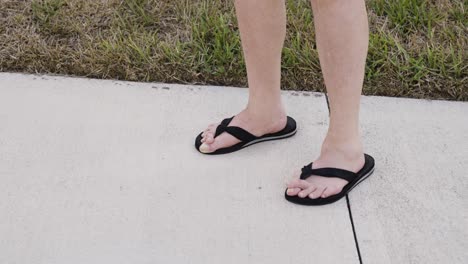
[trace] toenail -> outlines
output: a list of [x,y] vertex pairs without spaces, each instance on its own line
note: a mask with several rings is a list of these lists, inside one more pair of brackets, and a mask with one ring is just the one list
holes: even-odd
[[209,152],[209,145],[205,143],[203,143],[200,147],[199,149],[200,151],[205,153]]

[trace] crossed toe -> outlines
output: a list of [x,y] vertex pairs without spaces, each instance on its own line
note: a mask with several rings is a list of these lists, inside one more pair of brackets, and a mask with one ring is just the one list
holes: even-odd
[[214,141],[214,135],[216,130],[216,126],[219,124],[211,124],[203,131],[202,136],[201,142],[203,143],[212,144]]
[[315,181],[303,180],[299,178],[300,174],[299,172],[294,174],[293,178],[287,185],[287,195],[292,196],[297,196],[301,198],[305,198],[308,197],[312,199],[325,198],[331,196],[340,192],[343,187],[333,182],[337,180],[340,181],[340,179],[330,179],[319,177],[315,178]]
[[209,153],[214,152],[219,149],[227,147],[232,146],[240,142],[241,141],[227,133],[223,133],[215,137],[216,131],[219,124],[211,124],[202,134],[201,144],[199,150],[204,153]]

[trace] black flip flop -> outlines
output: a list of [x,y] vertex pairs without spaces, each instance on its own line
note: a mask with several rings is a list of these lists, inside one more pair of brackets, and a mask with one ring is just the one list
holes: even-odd
[[290,137],[294,135],[297,131],[296,122],[294,119],[288,116],[286,125],[280,132],[266,134],[262,136],[258,137],[239,127],[233,126],[229,126],[229,123],[233,120],[234,116],[233,117],[224,119],[218,126],[214,136],[215,138],[224,132],[228,133],[241,141],[233,146],[222,148],[210,153],[204,153],[199,150],[201,145],[202,133],[198,135],[195,141],[195,148],[201,153],[211,155],[221,154],[225,154],[233,152],[252,145],[258,143],[266,141],[282,139]]
[[285,196],[286,200],[290,202],[302,205],[306,205],[313,206],[330,204],[339,200],[345,196],[356,186],[372,174],[374,170],[375,166],[375,160],[369,155],[365,154],[365,163],[362,169],[356,173],[349,171],[341,169],[333,168],[324,168],[312,169],[312,163],[302,168],[302,172],[300,176],[300,179],[304,180],[314,175],[333,178],[334,177],[343,179],[349,182],[344,186],[341,192],[337,194],[324,198],[320,198],[312,199],[308,197],[302,198],[298,196],[289,196],[286,188]]

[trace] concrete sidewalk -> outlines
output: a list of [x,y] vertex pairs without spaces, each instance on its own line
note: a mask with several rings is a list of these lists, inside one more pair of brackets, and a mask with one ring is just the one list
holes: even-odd
[[311,161],[317,155],[327,127],[328,113],[324,96],[318,93],[300,92],[283,92],[288,113],[298,121],[299,131],[293,138],[256,145],[230,155],[216,156],[201,155],[193,147],[194,137],[208,124],[236,113],[246,102],[247,90],[238,88],[189,86],[0,73],[0,263],[36,264],[67,263],[178,263],[279,263],[283,264],[332,263],[468,263],[468,103],[371,97],[363,97],[361,119],[366,151],[375,157],[377,166],[374,175],[353,190],[349,197],[350,212],[345,199],[329,206],[303,207],[287,203],[283,197],[285,179],[296,169]]

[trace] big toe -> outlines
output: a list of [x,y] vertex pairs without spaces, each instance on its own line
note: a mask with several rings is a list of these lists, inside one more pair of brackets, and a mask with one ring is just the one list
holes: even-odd
[[205,153],[209,153],[214,151],[211,148],[210,144],[209,144],[205,142],[203,142],[200,146],[199,148],[200,152]]
[[301,188],[296,188],[292,187],[294,188],[288,188],[287,191],[287,195],[291,196],[295,196],[298,195],[298,194],[301,190]]
[[291,189],[295,188],[306,189],[310,187],[310,183],[304,180],[299,179],[295,179],[291,181],[287,184],[287,186],[290,190]]
[[[296,178],[294,179],[292,179],[287,185],[287,195],[292,196],[300,195],[298,196],[305,195],[303,197],[307,196],[309,194],[306,192],[310,192],[309,188],[311,187],[311,184],[308,182],[307,181]],[[303,194],[307,193],[306,195]]]

